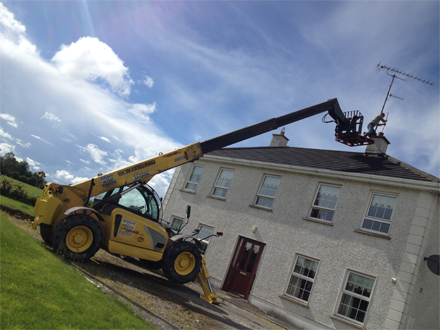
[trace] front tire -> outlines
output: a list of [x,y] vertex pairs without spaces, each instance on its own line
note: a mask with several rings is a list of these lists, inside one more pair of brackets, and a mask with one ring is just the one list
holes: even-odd
[[202,259],[200,252],[196,245],[186,241],[180,241],[173,244],[169,249],[165,251],[163,258],[162,267],[165,276],[171,281],[175,283],[182,284],[194,281],[200,270]]
[[68,258],[72,260],[79,260],[81,261],[89,259],[99,250],[103,237],[102,230],[97,220],[87,215],[72,215],[62,220],[55,229],[53,235],[53,239],[54,251],[64,254]]

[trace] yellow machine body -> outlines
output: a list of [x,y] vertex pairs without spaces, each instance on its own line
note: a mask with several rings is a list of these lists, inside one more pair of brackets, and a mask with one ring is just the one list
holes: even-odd
[[[115,254],[130,256],[144,260],[157,267],[158,261],[168,279],[181,284],[194,280],[196,276],[204,292],[202,299],[211,302],[216,301],[217,297],[212,290],[204,256],[200,254],[199,242],[192,236],[186,237],[191,241],[185,241],[186,238],[176,238],[174,233],[158,224],[160,217],[138,211],[149,206],[146,198],[145,206],[137,207],[119,204],[119,199],[134,190],[141,191],[155,175],[170,169],[198,159],[205,153],[239,142],[322,112],[328,111],[341,125],[347,122],[339,107],[337,99],[332,99],[325,102],[250,126],[226,134],[200,143],[195,143],[95,177],[73,185],[61,185],[54,183],[46,183],[42,195],[37,201],[34,210],[36,215],[32,225],[34,229],[39,225],[42,238],[70,258],[89,259],[101,248]],[[149,197],[148,193],[144,194],[144,198]]]

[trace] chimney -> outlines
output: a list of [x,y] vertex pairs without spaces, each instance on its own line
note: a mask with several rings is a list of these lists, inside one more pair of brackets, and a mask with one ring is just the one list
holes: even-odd
[[384,135],[380,133],[379,134],[378,136],[372,136],[368,137],[374,140],[374,144],[368,145],[367,144],[366,151],[364,151],[368,154],[378,154],[382,153],[386,154],[387,148],[390,143]]
[[270,147],[283,147],[287,146],[287,142],[290,140],[284,135],[285,133],[285,128],[283,128],[280,133],[281,134],[273,134],[272,141],[271,139]]

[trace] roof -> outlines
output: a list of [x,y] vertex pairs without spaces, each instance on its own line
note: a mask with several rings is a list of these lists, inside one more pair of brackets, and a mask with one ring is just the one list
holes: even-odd
[[292,147],[252,147],[250,148],[224,148],[207,153],[206,155],[271,163],[337,171],[370,175],[376,175],[404,179],[439,183],[440,179],[434,176],[417,169],[407,164],[385,154],[374,154],[354,152],[327,150]]

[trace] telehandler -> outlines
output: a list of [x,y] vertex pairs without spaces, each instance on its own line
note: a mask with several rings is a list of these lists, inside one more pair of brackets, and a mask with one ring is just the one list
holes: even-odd
[[[336,123],[336,140],[350,145],[362,143],[372,143],[360,136],[363,116],[346,117],[340,108],[337,99],[332,99],[325,102],[282,116],[264,121],[200,143],[195,143],[113,171],[73,185],[62,185],[54,183],[46,183],[41,197],[37,200],[34,210],[36,215],[32,225],[34,229],[39,226],[43,240],[70,259],[79,260],[90,259],[101,247],[113,254],[137,258],[148,268],[162,268],[164,275],[172,282],[183,284],[198,279],[205,294],[200,298],[210,302],[216,301],[217,297],[212,290],[204,257],[201,252],[202,245],[195,235],[183,235],[170,229],[161,219],[160,201],[156,193],[147,183],[157,174],[167,170],[198,159],[207,153],[326,111]],[[221,236],[220,232],[211,236]],[[187,220],[190,213],[188,207]],[[93,196],[95,201],[90,202]]]

